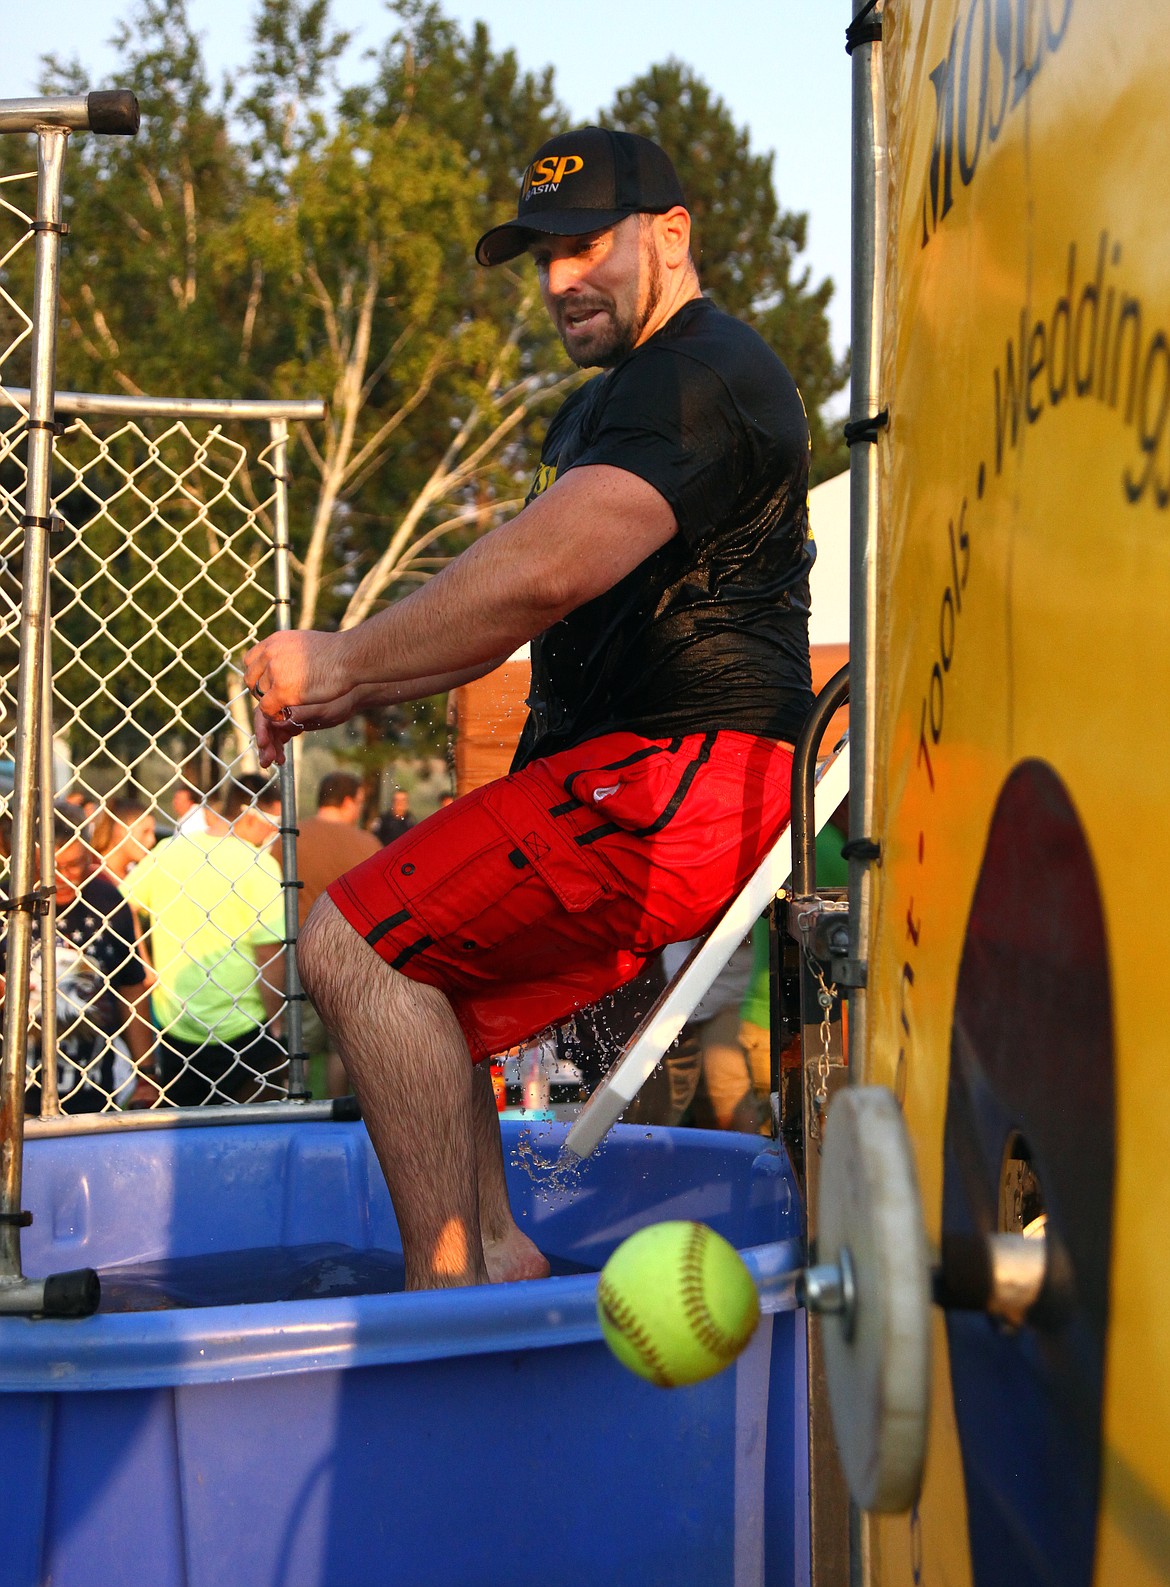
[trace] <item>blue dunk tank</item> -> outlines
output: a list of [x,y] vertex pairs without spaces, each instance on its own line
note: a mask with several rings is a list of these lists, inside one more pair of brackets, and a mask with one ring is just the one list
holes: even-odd
[[89,1266],[102,1274],[102,1310],[84,1321],[0,1317],[0,1486],[6,1497],[2,1579],[8,1587],[235,1587],[434,1587],[789,1585],[808,1580],[803,1315],[790,1310],[764,1315],[748,1350],[724,1373],[695,1387],[661,1390],[626,1372],[602,1342],[596,1316],[597,1269],[628,1234],[665,1217],[703,1220],[741,1249],[800,1241],[801,1208],[783,1148],[742,1136],[620,1126],[570,1180],[524,1172],[523,1161],[556,1159],[563,1126],[504,1120],[504,1144],[516,1217],[554,1263],[551,1279],[452,1292],[401,1293],[400,1242],[384,1182],[361,1123],[323,1120],[248,1123],[242,1123],[36,1138],[26,1142],[24,1266],[30,1277]]

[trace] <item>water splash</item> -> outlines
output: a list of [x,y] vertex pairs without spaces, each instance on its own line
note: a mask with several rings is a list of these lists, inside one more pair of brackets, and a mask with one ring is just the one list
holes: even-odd
[[547,1202],[569,1199],[581,1191],[584,1179],[606,1147],[604,1141],[590,1157],[582,1159],[564,1148],[560,1129],[536,1125],[521,1127],[511,1159],[512,1166],[522,1170],[534,1186],[536,1199]]

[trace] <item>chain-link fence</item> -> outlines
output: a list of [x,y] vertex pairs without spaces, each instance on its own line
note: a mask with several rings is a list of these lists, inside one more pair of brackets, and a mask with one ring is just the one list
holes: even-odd
[[[94,1112],[117,1108],[253,1101],[304,1091],[303,1074],[288,1059],[300,1052],[298,990],[291,946],[296,934],[295,806],[291,758],[277,784],[257,776],[240,657],[257,638],[288,621],[287,423],[321,415],[320,404],[205,403],[58,394],[51,538],[49,671],[54,770],[54,930],[33,952],[30,993],[29,1106],[32,1111]],[[19,618],[20,509],[25,484],[17,445],[26,393],[9,389],[13,417],[0,439],[0,522],[6,526],[0,586],[0,755],[16,718],[11,682]],[[42,1056],[56,1050],[55,1074]]]

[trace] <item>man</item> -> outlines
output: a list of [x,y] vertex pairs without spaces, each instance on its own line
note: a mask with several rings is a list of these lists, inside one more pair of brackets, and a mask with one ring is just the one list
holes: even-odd
[[297,846],[298,879],[302,882],[298,900],[299,922],[303,927],[312,906],[323,891],[342,874],[379,852],[379,840],[361,827],[361,782],[355,775],[334,771],[323,778],[318,787],[316,816],[300,819]]
[[[318,811],[314,817],[300,819],[297,846],[298,878],[302,884],[298,897],[299,926],[303,928],[310,910],[322,892],[341,875],[378,852],[381,846],[378,837],[360,827],[362,783],[355,775],[334,771],[323,778],[318,789]],[[306,1053],[326,1056],[325,1086],[330,1096],[342,1095],[347,1090],[346,1077],[338,1055],[332,1051],[328,1034],[311,1002],[303,1003],[302,1039]]]
[[391,810],[380,815],[373,829],[375,835],[380,845],[386,845],[412,828],[416,823],[409,804],[409,796],[405,789],[396,789],[392,797]]
[[158,845],[130,871],[122,886],[125,897],[148,921],[156,981],[151,998],[159,1031],[158,1077],[166,1100],[180,1106],[261,1098],[286,1066],[286,1054],[270,1028],[282,1010],[281,957],[285,928],[280,870],[267,848],[277,833],[280,806],[279,791],[264,778],[250,775],[232,781],[219,812],[207,806],[208,832],[181,833]]
[[481,539],[419,590],[344,634],[283,632],[262,642],[245,659],[263,765],[278,760],[293,733],[342,721],[363,704],[423,697],[481,675],[533,640],[531,708],[511,775],[457,800],[333,886],[308,919],[298,956],[306,986],[338,1042],[394,1199],[412,1288],[540,1275],[548,1265],[511,1219],[487,1065],[467,1061],[520,1043],[633,977],[655,950],[706,930],[787,821],[791,745],[811,702],[808,646],[807,423],[792,379],[759,337],[703,299],[690,253],[690,219],[671,161],[649,140],[590,127],[546,142],[525,174],[516,218],[481,238],[476,257],[487,266],[530,252],[544,302],[572,360],[603,372],[571,396],[551,423],[530,500],[518,517]]

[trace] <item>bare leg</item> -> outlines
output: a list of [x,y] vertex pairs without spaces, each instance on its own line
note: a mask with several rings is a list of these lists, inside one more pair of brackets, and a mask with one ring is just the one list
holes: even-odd
[[450,1287],[489,1281],[480,1234],[473,1070],[466,1044],[444,994],[393,971],[346,922],[326,894],[314,906],[298,943],[298,964],[305,987],[334,1038],[359,1099],[368,1131],[387,1181],[402,1237],[408,1289]]
[[493,1282],[548,1277],[549,1264],[529,1237],[520,1230],[513,1217],[507,1192],[499,1120],[487,1063],[475,1065],[473,1080],[473,1122],[478,1180],[479,1213],[484,1256],[489,1276]]

